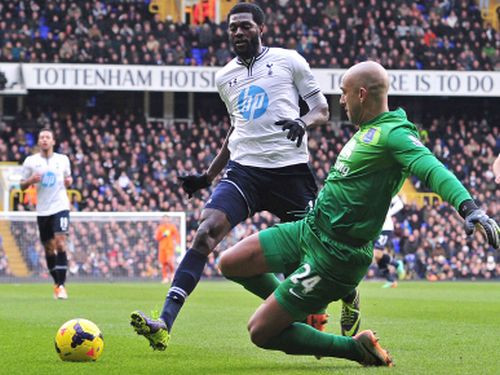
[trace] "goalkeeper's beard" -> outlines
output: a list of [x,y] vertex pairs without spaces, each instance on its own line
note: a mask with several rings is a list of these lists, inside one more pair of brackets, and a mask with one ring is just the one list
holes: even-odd
[[365,111],[364,107],[362,103],[360,103],[360,114],[357,119],[358,120],[351,119],[352,123],[357,126],[360,127],[362,125],[362,121]]

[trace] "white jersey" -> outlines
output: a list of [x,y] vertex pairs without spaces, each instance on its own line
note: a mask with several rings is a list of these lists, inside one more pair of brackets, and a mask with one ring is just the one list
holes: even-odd
[[70,163],[67,156],[54,152],[50,158],[45,158],[39,152],[26,158],[23,164],[22,175],[22,179],[26,180],[34,174],[39,173],[42,177],[40,182],[36,184],[37,192],[37,210],[38,216],[49,216],[64,210],[69,210],[69,201],[63,179],[71,175]]
[[382,231],[393,231],[394,229],[394,224],[392,220],[392,216],[399,212],[400,210],[404,208],[404,203],[398,195],[397,195],[392,198],[389,209],[386,216],[382,229]]
[[300,147],[296,148],[296,143],[287,139],[287,131],[282,131],[281,126],[275,125],[275,121],[299,118],[299,95],[305,100],[310,108],[322,101],[326,100],[313,76],[307,61],[295,51],[279,48],[263,47],[262,52],[247,63],[236,57],[216,73],[216,82],[219,93],[227,108],[234,129],[229,139],[228,147],[230,152],[230,159],[243,165],[267,168],[275,168],[302,163],[307,163],[309,158],[307,146],[307,131]]

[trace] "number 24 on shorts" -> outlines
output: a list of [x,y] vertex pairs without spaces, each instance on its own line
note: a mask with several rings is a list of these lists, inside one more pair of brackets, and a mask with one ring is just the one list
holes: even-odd
[[311,266],[306,263],[303,265],[304,271],[293,275],[289,278],[295,284],[301,284],[303,288],[302,293],[306,294],[310,292],[314,289],[315,285],[321,281],[321,277],[317,275],[315,276],[308,277],[311,272]]

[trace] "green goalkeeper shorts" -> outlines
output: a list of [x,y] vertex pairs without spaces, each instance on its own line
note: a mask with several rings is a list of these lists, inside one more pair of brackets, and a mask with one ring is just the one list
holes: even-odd
[[354,247],[335,241],[312,229],[311,225],[303,220],[276,225],[259,233],[259,240],[271,272],[278,273],[286,273],[293,264],[295,269],[279,286],[274,293],[277,300],[284,309],[289,312],[296,321],[302,321],[310,314],[314,313],[325,307],[332,301],[336,301],[349,294],[359,283],[365,275],[372,261],[373,251],[372,241],[360,247]]

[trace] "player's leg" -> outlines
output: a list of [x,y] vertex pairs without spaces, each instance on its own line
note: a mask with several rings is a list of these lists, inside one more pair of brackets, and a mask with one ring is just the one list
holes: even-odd
[[164,283],[165,284],[169,282],[168,276],[169,277],[168,269],[168,265],[166,262],[162,262],[161,265],[162,279],[162,283]]
[[328,334],[315,329],[306,324],[300,322],[277,301],[275,295],[271,295],[257,310],[251,318],[248,324],[248,328],[252,342],[259,347],[270,350],[278,350],[293,355],[313,355],[317,357],[332,357],[343,358],[356,361],[366,366],[392,366],[392,359],[386,350],[382,349],[372,331],[364,331],[354,337],[350,337]]
[[68,299],[67,292],[65,288],[66,277],[68,265],[67,252],[67,235],[69,227],[69,211],[65,210],[53,215],[52,224],[54,235],[55,246],[57,254],[56,255],[56,271],[58,275],[58,299]]
[[68,262],[66,250],[66,234],[56,234],[54,238],[55,245],[57,253],[56,254],[56,271],[58,275],[58,282],[57,280],[58,288],[58,299],[67,299],[68,297],[67,292],[65,286],[67,270],[68,266]]
[[149,342],[151,347],[155,350],[166,350],[173,325],[187,297],[195,288],[199,281],[207,260],[207,256],[220,241],[230,230],[231,226],[224,213],[218,210],[209,208],[204,210],[202,214],[201,223],[196,233],[192,248],[187,251],[176,272],[170,288],[167,295],[161,315],[149,317],[141,311],[135,311],[131,313],[131,324],[134,328],[137,334],[144,336]]
[[167,270],[166,251],[160,246],[158,249],[158,262],[160,266],[161,270],[162,279],[162,283],[167,283],[167,277],[168,275]]
[[398,275],[398,279],[401,280],[405,279],[406,275],[406,272],[403,260],[396,260],[393,256],[391,264],[395,267]]
[[168,339],[164,334],[168,336],[179,313],[187,297],[195,288],[199,281],[207,261],[207,257],[232,228],[245,219],[253,212],[251,201],[244,187],[250,185],[238,179],[245,178],[245,169],[235,163],[229,163],[231,171],[228,170],[228,176],[217,185],[202,213],[201,221],[194,238],[192,247],[187,251],[176,271],[165,301],[160,317],[153,319],[149,318],[143,313],[136,311],[131,314],[131,324],[137,333],[143,335],[150,341],[150,345],[156,349],[165,350]]
[[170,282],[174,279],[173,278],[175,271],[175,258],[174,254],[169,254],[167,260],[166,264],[167,270],[167,278],[168,282]]
[[[318,357],[326,356],[344,358],[356,361],[364,365],[371,365],[384,366],[391,365],[392,361],[385,350],[379,346],[376,339],[371,331],[364,331],[353,337],[328,334],[312,329],[308,326],[299,322],[308,314],[319,307],[339,299],[343,296],[349,295],[363,277],[369,265],[369,247],[351,248],[352,257],[350,261],[337,258],[329,252],[321,254],[321,249],[317,244],[311,248],[318,252],[312,256],[310,252],[306,253],[303,264],[279,286],[263,307],[255,315],[250,322],[250,332],[253,332],[261,347],[283,351],[289,354],[309,354]],[[273,331],[271,327],[276,325],[278,320],[290,321],[290,316],[294,322],[280,331],[280,325]],[[345,245],[339,245],[340,253],[345,254]],[[322,270],[325,265],[329,272],[326,276]],[[322,267],[317,266],[318,259]],[[329,248],[334,250],[335,244]],[[289,319],[284,318],[288,313]],[[333,274],[334,278],[329,277]]]
[[393,287],[397,286],[397,283],[394,276],[391,272],[389,268],[390,263],[391,265],[392,257],[388,254],[384,252],[383,251],[377,262],[378,267],[381,274],[386,280],[386,282],[383,287]]
[[296,221],[276,225],[244,239],[222,253],[219,263],[219,268],[225,277],[240,284],[246,289],[263,299],[268,298],[280,284],[279,279],[273,274],[280,273],[286,273],[301,262],[303,255],[299,247],[303,221]]
[[192,246],[186,253],[176,271],[162,311],[161,316],[170,331],[179,312],[186,298],[195,288],[201,276],[209,255],[219,243],[229,232],[234,227],[249,216],[253,211],[254,204],[251,192],[252,181],[246,168],[230,161],[227,175],[216,187],[202,212],[201,221],[194,238]]
[[[266,190],[265,195],[262,199],[265,209],[273,213],[280,218],[282,223],[299,220],[312,208],[318,190],[312,170],[307,164],[298,164],[275,170],[269,171],[267,176],[270,188]],[[329,315],[326,313],[326,306],[307,317],[305,322],[320,331],[324,331],[328,322]],[[298,262],[291,269],[284,272],[285,278],[298,267]]]
[[[391,362],[385,351],[379,347],[370,331],[366,331],[354,338],[326,334],[298,321],[302,321],[309,313],[330,302],[338,299],[355,286],[342,283],[338,284],[320,276],[314,265],[314,260],[310,260],[288,277],[264,303],[251,318],[248,327],[252,341],[257,345],[263,348],[283,351],[289,354],[308,354],[318,356],[329,356],[352,359],[367,365],[386,365]],[[290,253],[298,252],[298,242],[294,241],[295,235],[300,233],[300,223],[288,223],[260,232],[261,239],[258,234],[246,239],[223,254],[220,263],[221,270],[225,276],[245,278],[250,278],[260,272],[279,271],[283,265],[279,266],[279,261],[287,261],[293,258]],[[359,281],[368,266],[353,271],[355,281]],[[269,246],[280,245],[287,250],[280,256],[278,252],[271,252]],[[369,339],[373,339],[372,345]]]
[[166,350],[173,325],[186,299],[195,288],[199,281],[206,263],[208,255],[213,249],[228,232],[231,228],[230,224],[223,212],[213,209],[205,209],[202,214],[201,223],[196,233],[192,248],[188,249],[176,272],[164,303],[163,310],[158,317],[155,313],[150,317],[140,311],[135,311],[131,313],[131,322],[130,322],[137,334],[144,336],[149,342],[151,347],[155,350]]
[[40,239],[44,248],[47,266],[48,270],[54,281],[53,293],[54,299],[57,299],[58,293],[58,274],[56,270],[56,250],[55,246],[54,235],[50,223],[50,216],[38,216],[37,219],[38,228],[39,228]]
[[[404,279],[406,275],[406,271],[405,270],[403,261],[399,260],[397,260],[390,254],[386,252],[382,255],[386,264],[390,265],[396,269],[397,277],[400,280]],[[392,283],[396,282],[395,281],[394,275],[391,274],[391,279],[393,280]],[[391,282],[389,279],[388,278],[388,282]],[[390,275],[390,269],[388,272],[389,272]]]
[[207,257],[222,239],[225,237],[232,227],[225,213],[219,210],[210,208],[205,208],[202,213],[200,225],[195,235],[192,247],[187,251],[176,272],[170,288],[160,317],[165,321],[169,331],[171,330],[175,320],[186,299],[195,288],[201,277],[204,268],[207,261]]
[[375,242],[374,247],[374,259],[377,264],[380,274],[387,280],[383,287],[385,288],[390,287],[396,287],[397,283],[394,277],[391,273],[389,268],[389,264],[391,263],[392,259],[390,255],[384,252],[384,250],[389,243],[390,235],[390,231],[383,231],[379,236]]
[[55,238],[53,238],[44,241],[43,244],[47,265],[48,270],[54,281],[53,290],[53,295],[54,299],[58,299],[59,278],[59,274],[56,268],[57,254],[55,242]]
[[222,253],[219,263],[219,267],[224,276],[229,279],[240,284],[247,290],[263,299],[267,299],[279,285],[280,281],[273,273],[269,273],[270,269],[261,247],[259,237],[259,232],[244,239],[229,249]]

